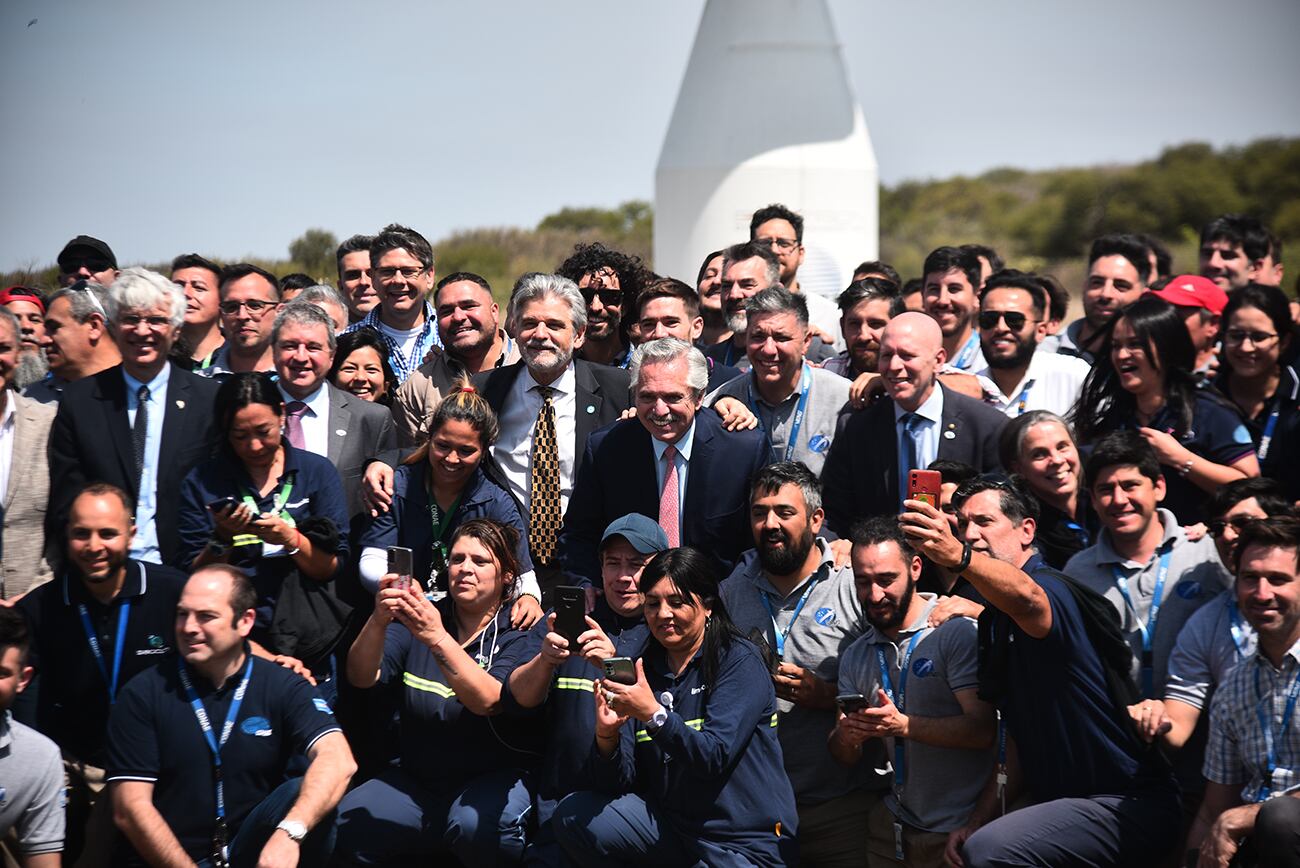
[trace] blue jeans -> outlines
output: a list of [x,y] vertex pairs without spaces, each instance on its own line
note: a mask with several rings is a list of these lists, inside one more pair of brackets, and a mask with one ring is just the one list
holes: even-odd
[[[302,778],[294,778],[282,784],[254,808],[243,820],[230,843],[229,858],[232,868],[254,868],[266,843],[297,800],[302,782]],[[335,836],[335,816],[332,811],[311,829],[300,845],[299,866],[325,866],[333,847]],[[199,868],[211,868],[211,858],[198,862]]]

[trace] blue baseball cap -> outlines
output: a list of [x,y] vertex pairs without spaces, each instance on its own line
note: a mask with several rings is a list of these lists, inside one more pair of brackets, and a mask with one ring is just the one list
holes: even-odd
[[601,547],[612,537],[621,536],[640,553],[648,555],[668,550],[670,548],[668,539],[664,530],[658,523],[644,515],[637,513],[631,513],[617,519],[608,525],[601,539]]

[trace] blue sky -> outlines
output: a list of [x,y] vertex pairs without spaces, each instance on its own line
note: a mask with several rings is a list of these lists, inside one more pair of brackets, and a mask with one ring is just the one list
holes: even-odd
[[[192,249],[233,261],[246,255],[284,257],[289,241],[314,225],[342,236],[399,220],[435,239],[459,227],[529,225],[564,205],[605,205],[652,196],[654,168],[703,5],[702,0],[512,2],[233,0],[205,4],[148,0],[7,0],[0,8],[0,111],[5,136],[0,171],[0,269],[50,263],[66,239],[83,232],[109,240],[122,263],[159,261]],[[1185,140],[1237,145],[1262,136],[1300,135],[1300,5],[1292,0],[1070,3],[939,0],[904,3],[830,1],[846,62],[873,139],[883,182],[974,173],[1003,164],[1030,168],[1138,161]],[[780,123],[780,106],[766,103],[760,81],[746,97]]]

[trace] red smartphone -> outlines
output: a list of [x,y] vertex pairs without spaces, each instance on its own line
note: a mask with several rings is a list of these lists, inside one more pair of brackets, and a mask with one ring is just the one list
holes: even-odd
[[940,509],[942,479],[939,471],[927,470],[910,470],[908,478],[908,490],[906,499],[910,500],[927,502],[936,509]]

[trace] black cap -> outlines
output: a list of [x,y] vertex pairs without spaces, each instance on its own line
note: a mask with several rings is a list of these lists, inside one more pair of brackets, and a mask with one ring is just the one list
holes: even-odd
[[70,273],[74,269],[70,267],[79,257],[91,252],[106,259],[112,268],[117,268],[117,260],[111,248],[102,240],[86,235],[79,235],[67,243],[60,253],[57,259],[58,266],[63,273]]

